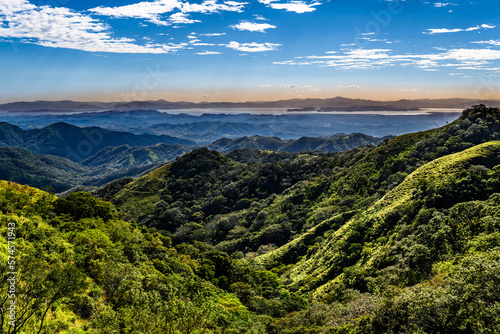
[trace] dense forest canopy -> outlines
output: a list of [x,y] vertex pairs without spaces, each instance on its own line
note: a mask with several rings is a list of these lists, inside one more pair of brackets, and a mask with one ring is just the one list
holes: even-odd
[[500,110],[479,105],[464,111],[458,120],[441,128],[390,138],[376,146],[368,146],[337,153],[312,152],[290,153],[244,148],[224,154],[200,147],[140,178],[115,180],[92,193],[76,192],[60,199],[49,193],[12,182],[0,181],[0,222],[2,291],[9,291],[9,227],[15,226],[15,287],[16,315],[15,327],[8,324],[12,297],[2,294],[0,333],[459,333],[500,332],[500,142]]

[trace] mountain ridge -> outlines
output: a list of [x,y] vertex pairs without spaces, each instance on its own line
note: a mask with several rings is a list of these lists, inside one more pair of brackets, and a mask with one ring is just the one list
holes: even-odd
[[125,132],[113,131],[97,127],[79,127],[63,122],[58,122],[39,129],[24,130],[3,121],[0,125],[0,145],[13,147],[24,148],[34,153],[43,154],[51,154],[68,158],[73,161],[78,162],[96,153],[101,149],[107,146],[116,146],[127,144],[134,146],[141,146],[162,143],[175,143],[194,146],[195,142],[164,135],[159,136],[149,135],[137,135]]
[[377,107],[400,108],[406,109],[411,108],[463,108],[469,106],[473,103],[478,104],[484,104],[490,106],[500,106],[500,100],[473,100],[462,98],[428,99],[414,99],[416,100],[403,99],[392,101],[377,101],[362,99],[354,99],[337,96],[333,98],[326,98],[322,99],[316,98],[294,99],[271,101],[224,102],[171,102],[163,100],[149,101],[111,102],[82,102],[66,100],[58,101],[9,102],[11,103],[0,104],[0,111],[86,111],[107,109],[114,110],[145,109],[143,108],[174,109],[207,108],[239,108],[243,107],[254,108],[305,108],[309,107],[320,108],[364,108],[372,106]]

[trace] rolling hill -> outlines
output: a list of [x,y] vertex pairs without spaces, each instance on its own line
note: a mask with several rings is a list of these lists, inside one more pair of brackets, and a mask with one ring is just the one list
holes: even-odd
[[[23,130],[7,123],[0,123],[0,144],[10,146],[0,146],[2,154],[0,158],[3,164],[0,170],[3,179],[42,188],[51,186],[54,191],[61,193],[71,188],[82,190],[92,186],[99,186],[123,177],[137,177],[162,165],[191,150],[195,147],[176,144],[161,143],[149,146],[134,146],[152,141],[165,140],[165,136],[135,135],[110,131],[98,128],[79,128],[63,123],[56,123],[40,130]],[[208,147],[227,153],[235,149],[258,148],[264,150],[298,152],[304,150],[319,150],[327,152],[345,150],[360,146],[378,144],[381,139],[360,134],[346,135],[339,134],[326,138],[302,138],[298,140],[284,140],[257,136],[235,140],[225,138],[218,140]],[[122,141],[131,144],[119,145]],[[57,155],[49,155],[44,152],[51,152]],[[83,160],[87,153],[92,154]],[[104,145],[111,145],[99,149]]]
[[[233,159],[205,149],[195,150],[150,174],[126,184],[109,199],[139,223],[164,231],[175,244],[208,242],[220,250],[278,274],[286,288],[308,299],[310,306],[276,321],[273,326],[276,333],[321,333],[327,330],[335,332],[415,332],[444,328],[443,332],[474,332],[482,328],[499,329],[497,306],[500,302],[499,295],[491,295],[487,287],[500,279],[496,268],[500,268],[499,238],[500,144],[499,109],[476,106],[465,111],[458,120],[441,128],[397,137],[374,147],[366,147],[329,155],[299,155],[274,161],[271,152],[253,153],[257,160]],[[478,297],[467,294],[468,288]]]
[[302,137],[296,140],[282,140],[276,137],[264,137],[258,136],[248,137],[244,137],[234,140],[227,138],[222,138],[207,146],[210,149],[222,152],[229,152],[235,149],[246,148],[257,148],[263,150],[268,150],[280,152],[320,151],[327,152],[339,152],[348,150],[357,147],[372,145],[377,145],[383,140],[391,137],[379,138],[357,133],[350,134],[352,135],[338,134],[333,136],[317,138],[306,137]]
[[147,146],[133,147],[128,145],[114,146],[116,147],[109,146],[104,148],[91,157],[86,159],[81,162],[82,165],[96,168],[99,167],[103,167],[111,169],[119,169],[145,166],[160,162],[165,162],[170,160],[191,150],[193,148],[177,144],[165,144],[161,143],[151,146]]
[[50,155],[38,155],[30,152],[23,149],[7,147],[0,147],[0,180],[6,180],[13,181],[21,184],[25,184],[42,189],[43,188],[51,188],[56,192],[60,192],[84,182],[84,176],[90,172],[88,168],[64,158]]
[[95,154],[104,147],[125,145],[136,146],[146,146],[160,143],[188,145],[194,145],[193,142],[176,138],[170,136],[136,135],[125,132],[112,131],[97,127],[81,128],[65,123],[55,123],[41,129],[24,130],[3,121],[0,125],[0,146],[5,146],[23,148],[31,152],[39,154],[50,154],[64,157],[76,162],[80,162],[89,157]]

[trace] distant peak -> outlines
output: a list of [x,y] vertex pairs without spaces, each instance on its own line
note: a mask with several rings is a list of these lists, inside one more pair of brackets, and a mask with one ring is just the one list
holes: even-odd
[[58,122],[51,124],[45,127],[48,128],[78,128],[77,126],[64,122]]

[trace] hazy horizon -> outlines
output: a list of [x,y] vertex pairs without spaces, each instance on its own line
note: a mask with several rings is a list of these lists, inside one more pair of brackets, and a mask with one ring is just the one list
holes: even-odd
[[19,103],[53,102],[55,103],[67,101],[70,102],[95,103],[115,103],[138,102],[156,102],[162,100],[171,103],[261,103],[291,100],[323,99],[323,100],[339,98],[343,98],[355,100],[361,100],[379,102],[392,102],[404,100],[451,100],[459,100],[482,101],[488,100],[500,102],[500,98],[484,99],[478,99],[473,97],[469,98],[465,97],[453,97],[431,98],[427,97],[417,98],[378,99],[374,98],[352,97],[342,96],[331,96],[329,97],[296,97],[277,99],[279,98],[263,100],[265,99],[253,100],[240,100],[236,99],[230,100],[217,100],[209,101],[205,99],[196,101],[182,100],[168,100],[161,97],[157,99],[135,100],[130,100],[126,101],[122,100],[113,100],[83,99],[73,99],[69,98],[61,99],[26,99],[22,100],[0,101],[0,105],[4,104]]

